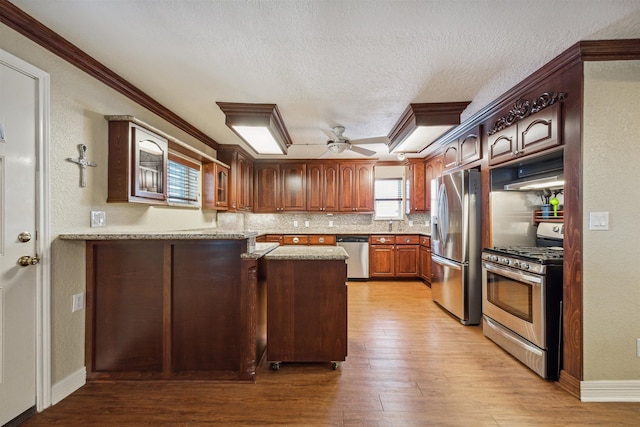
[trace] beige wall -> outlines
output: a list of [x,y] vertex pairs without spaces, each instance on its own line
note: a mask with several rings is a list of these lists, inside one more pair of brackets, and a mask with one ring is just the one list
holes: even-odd
[[[51,74],[50,155],[51,183],[51,230],[53,243],[51,252],[52,338],[52,385],[84,367],[84,311],[71,313],[72,295],[85,289],[84,243],[55,240],[56,236],[63,233],[75,233],[96,230],[89,228],[90,210],[105,210],[108,226],[102,230],[160,230],[193,228],[212,224],[215,213],[191,209],[150,207],[131,204],[107,204],[107,123],[103,115],[125,114],[133,116],[209,154],[215,155],[215,152],[166,122],[0,23],[0,48]],[[86,188],[79,188],[79,167],[64,160],[69,157],[78,158],[77,145],[81,143],[88,145],[88,159],[96,162],[98,166],[88,170],[88,184]]]
[[[640,201],[640,179],[638,169],[640,158],[640,61],[618,61],[614,62],[585,62],[585,95],[583,148],[584,276],[584,375],[585,381],[604,380],[640,380],[640,358],[636,357],[636,339],[640,337]],[[589,231],[589,212],[609,212],[610,223],[608,231]]]

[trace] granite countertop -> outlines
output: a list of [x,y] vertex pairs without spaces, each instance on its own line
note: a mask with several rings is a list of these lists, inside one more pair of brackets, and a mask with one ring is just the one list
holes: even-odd
[[345,260],[349,258],[347,253],[342,247],[336,246],[280,246],[263,256],[268,260]]
[[243,254],[241,257],[247,259],[258,259],[264,256],[279,247],[279,243],[275,242],[257,242],[252,252]]
[[199,228],[201,229],[185,230],[165,231],[151,232],[153,231],[141,232],[105,232],[66,234],[61,234],[57,237],[64,240],[230,240],[251,238],[257,236],[259,232],[251,231],[219,231],[214,228]]

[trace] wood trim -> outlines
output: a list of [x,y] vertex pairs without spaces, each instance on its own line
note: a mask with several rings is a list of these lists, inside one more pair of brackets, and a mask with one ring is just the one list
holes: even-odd
[[0,1],[0,21],[9,27],[76,67],[145,108],[214,149],[218,149],[219,143],[164,106],[144,92],[67,40],[15,6],[7,1]]
[[576,398],[580,399],[581,393],[581,382],[570,374],[563,370],[560,373],[560,377],[557,383],[560,388],[561,388]]
[[[168,155],[168,160],[170,160],[188,167],[196,170],[200,171],[201,167],[200,164],[198,164],[182,157],[169,152]],[[204,162],[207,163],[212,163],[210,162]]]
[[580,50],[582,61],[602,61],[625,60],[636,60],[640,59],[640,39],[622,39],[620,40],[608,40],[586,41],[582,41],[577,44]]
[[92,356],[96,353],[93,348],[94,338],[95,332],[93,319],[95,318],[95,271],[94,267],[95,251],[95,243],[87,240],[85,248],[85,281],[86,285],[85,308],[85,364],[87,373],[93,372],[94,361]]
[[163,286],[162,284],[163,297],[163,359],[162,363],[163,369],[163,378],[167,379],[171,378],[173,365],[172,360],[172,251],[173,247],[171,243],[163,243]]

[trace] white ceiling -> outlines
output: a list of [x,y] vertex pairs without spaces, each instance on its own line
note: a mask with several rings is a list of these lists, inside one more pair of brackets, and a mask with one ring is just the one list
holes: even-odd
[[[215,102],[277,103],[294,144],[286,158],[315,158],[324,152],[327,138],[321,130],[342,124],[345,136],[354,139],[386,136],[409,103],[473,101],[461,115],[465,120],[576,42],[583,40],[640,38],[640,0],[626,0],[280,0],[10,0],[25,11],[222,144],[244,144],[224,125],[224,116]],[[385,153],[387,147],[381,147],[381,158],[396,158]],[[340,157],[363,157],[354,153],[342,153]],[[128,112],[105,112],[105,114],[124,114]]]

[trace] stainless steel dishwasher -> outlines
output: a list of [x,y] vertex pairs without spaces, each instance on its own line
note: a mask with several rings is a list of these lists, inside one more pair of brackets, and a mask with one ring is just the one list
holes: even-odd
[[336,245],[344,248],[349,257],[346,261],[347,265],[347,275],[348,279],[369,279],[369,251],[368,236],[364,235],[336,235]]

